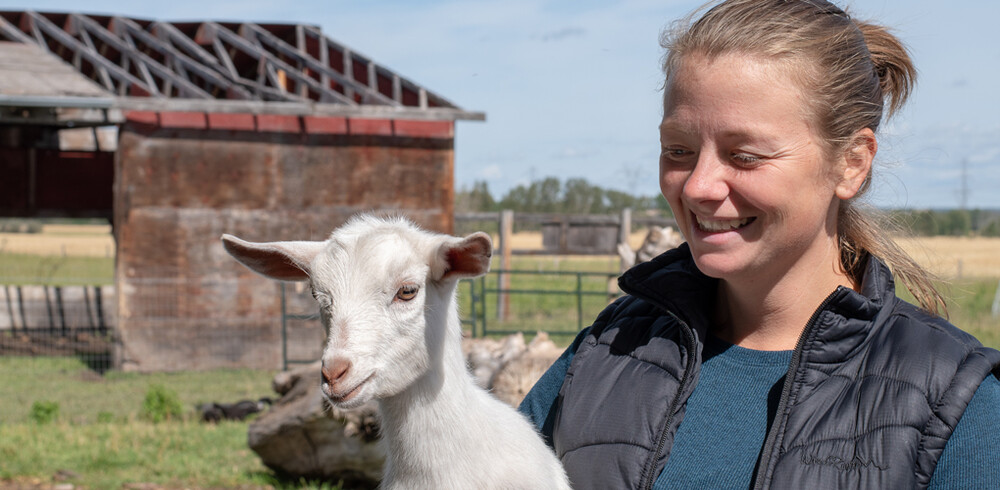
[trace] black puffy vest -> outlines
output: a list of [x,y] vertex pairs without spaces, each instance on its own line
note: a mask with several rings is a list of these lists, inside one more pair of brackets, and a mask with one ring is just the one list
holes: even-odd
[[[978,386],[991,371],[1000,376],[1000,352],[983,347],[973,337],[895,297],[891,273],[881,261],[870,258],[860,293],[840,287],[818,308],[798,341],[754,476],[754,488],[876,488],[926,488],[947,441]],[[601,313],[574,356],[558,398],[552,439],[575,489],[650,489],[665,465],[688,398],[697,383],[701,360],[701,345],[717,283],[696,269],[686,245],[630,270],[618,282],[627,295]]]

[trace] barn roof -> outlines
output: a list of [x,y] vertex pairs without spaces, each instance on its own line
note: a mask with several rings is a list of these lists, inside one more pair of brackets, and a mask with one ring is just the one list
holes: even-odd
[[[102,15],[24,11],[4,11],[0,13],[0,42],[0,61],[0,77],[11,82],[0,84],[0,106],[15,107],[88,108],[101,109],[114,120],[114,111],[133,110],[272,113],[280,114],[339,115],[424,119],[486,119],[483,113],[463,110],[451,102],[325,35],[319,27],[299,24],[266,24],[205,21],[171,22]],[[25,55],[33,49],[13,44],[33,45],[37,63],[25,66]],[[7,76],[17,71],[27,72],[31,75]],[[83,77],[69,76],[72,70]]]

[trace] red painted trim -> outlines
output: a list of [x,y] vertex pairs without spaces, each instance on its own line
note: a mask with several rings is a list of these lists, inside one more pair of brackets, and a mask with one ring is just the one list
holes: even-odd
[[330,117],[304,116],[303,121],[306,133],[311,134],[348,134],[348,123],[346,118],[342,117]]
[[372,119],[350,118],[348,124],[349,134],[354,135],[383,136],[393,136],[392,124],[392,120],[386,119]]
[[256,127],[254,115],[247,113],[207,113],[209,129],[219,130],[255,131]]
[[151,111],[127,111],[124,116],[128,122],[159,126],[159,117],[158,113]]
[[203,129],[207,129],[207,122],[205,113],[197,112],[160,112],[160,126],[166,128]]
[[394,135],[401,137],[448,139],[454,139],[453,122],[449,121],[427,121],[405,120],[394,120]]
[[260,114],[256,116],[257,122],[257,131],[262,132],[297,133],[301,132],[300,116],[288,115],[264,114]]

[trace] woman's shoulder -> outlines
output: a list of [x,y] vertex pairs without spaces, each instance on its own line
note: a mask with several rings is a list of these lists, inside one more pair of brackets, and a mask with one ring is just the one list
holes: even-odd
[[911,336],[916,335],[927,336],[930,341],[927,346],[928,349],[957,349],[964,352],[980,349],[988,349],[976,337],[955,325],[948,320],[898,298],[886,323],[890,328],[899,330],[898,334]]
[[1000,380],[991,375],[986,377],[979,386],[946,445],[930,482],[929,489],[960,488],[996,488],[1000,483],[1000,466],[994,463],[1000,459]]

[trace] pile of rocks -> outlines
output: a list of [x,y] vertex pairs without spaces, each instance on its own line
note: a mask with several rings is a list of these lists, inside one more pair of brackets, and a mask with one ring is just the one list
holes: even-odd
[[[269,468],[288,476],[337,481],[342,480],[349,488],[374,488],[378,483],[384,461],[384,453],[378,445],[378,424],[375,404],[371,402],[353,410],[339,410],[326,404],[320,393],[320,366],[318,362],[275,376],[272,387],[281,397],[270,409],[252,422],[249,429],[248,444]],[[562,352],[543,332],[526,344],[523,335],[519,333],[502,339],[464,339],[463,348],[470,369],[481,386],[492,391],[495,396],[516,407],[538,379]]]

